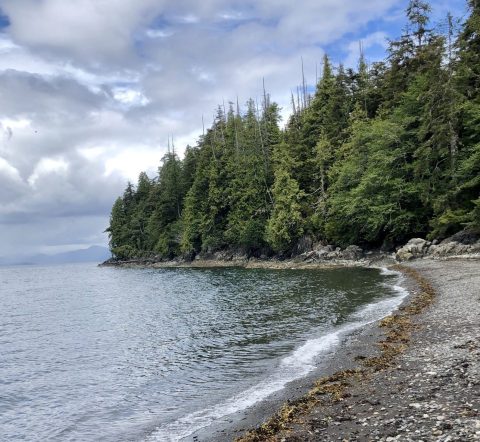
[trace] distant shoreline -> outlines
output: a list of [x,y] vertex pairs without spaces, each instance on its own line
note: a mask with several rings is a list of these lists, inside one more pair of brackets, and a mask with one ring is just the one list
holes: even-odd
[[0,266],[18,266],[41,265],[61,264],[98,262],[107,259],[111,254],[109,250],[105,247],[99,246],[90,246],[90,247],[54,254],[43,254],[2,257],[0,257]]

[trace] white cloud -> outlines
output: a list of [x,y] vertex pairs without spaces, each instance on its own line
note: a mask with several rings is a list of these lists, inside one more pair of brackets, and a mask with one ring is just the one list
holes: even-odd
[[148,29],[145,31],[145,35],[149,38],[154,38],[152,39],[159,38],[166,38],[171,36],[175,33],[174,32],[170,30],[154,29]]
[[59,52],[63,58],[79,59],[89,65],[93,52],[97,59],[91,61],[123,62],[126,57],[136,57],[132,35],[136,28],[144,26],[157,11],[161,11],[163,5],[161,0],[137,0],[133,1],[115,0],[77,0],[73,2],[66,2],[62,0],[48,0],[40,2],[36,0],[4,0],[1,7],[11,20],[9,31],[16,41],[23,45],[49,52]]
[[124,87],[114,87],[113,90],[113,95],[115,99],[124,105],[128,107],[135,106],[146,106],[149,102],[148,98],[140,91],[136,90],[132,88]]
[[19,49],[19,46],[13,43],[13,41],[5,35],[1,34],[0,35],[0,53],[8,53],[12,51],[13,50]]
[[[271,94],[283,109],[282,114],[286,119],[290,106],[290,93],[300,81],[302,56],[308,80],[314,83],[315,65],[320,63],[325,47],[351,34],[361,35],[366,47],[382,49],[382,31],[368,34],[365,27],[370,21],[388,14],[394,6],[403,5],[403,0],[345,0],[304,0],[294,3],[289,0],[185,0],[181,2],[152,0],[0,0],[0,6],[12,24],[0,34],[0,132],[3,136],[0,152],[0,179],[7,184],[0,188],[0,229],[4,235],[0,243],[0,253],[20,241],[18,229],[7,227],[20,222],[37,233],[36,244],[53,237],[45,219],[53,219],[52,228],[59,230],[58,242],[81,243],[95,236],[101,219],[107,224],[109,209],[116,195],[121,193],[127,179],[136,180],[141,169],[155,172],[166,149],[168,137],[173,137],[178,153],[188,144],[193,144],[202,130],[202,114],[208,127],[218,103],[262,97],[262,78]],[[355,42],[345,48],[351,63],[359,48]],[[89,234],[69,217],[88,220]],[[60,228],[63,218],[70,228]]]
[[49,175],[53,173],[63,175],[67,174],[69,165],[64,159],[60,158],[42,158],[40,162],[36,165],[34,170],[32,174],[28,177],[27,181],[33,188],[41,176]]
[[5,159],[0,157],[0,176],[7,177],[12,180],[21,183],[22,181],[18,170],[14,167],[6,160]]
[[119,172],[133,182],[136,182],[140,171],[154,172],[159,167],[161,155],[160,151],[152,151],[151,146],[130,146],[132,147],[128,150],[114,154],[109,158],[105,160],[105,176],[108,176],[116,172]]
[[9,127],[13,129],[22,129],[27,127],[31,125],[31,121],[25,118],[15,119],[10,119],[6,118],[2,120],[0,120],[0,124],[4,127]]
[[99,159],[107,152],[108,152],[108,148],[107,148],[100,146],[95,146],[93,147],[87,147],[79,148],[78,151],[81,156],[90,161],[93,161]]
[[225,12],[217,14],[218,17],[223,20],[234,21],[241,20],[246,18],[244,14],[240,11],[227,11],[229,12]]
[[196,16],[192,14],[188,14],[188,15],[176,17],[176,20],[181,23],[190,24],[194,24],[199,22],[199,18]]
[[383,52],[388,46],[388,42],[387,40],[388,36],[386,32],[379,31],[368,35],[357,41],[350,42],[347,47],[348,54],[344,62],[347,67],[357,67],[360,55],[360,44],[365,53],[370,49],[377,47]]

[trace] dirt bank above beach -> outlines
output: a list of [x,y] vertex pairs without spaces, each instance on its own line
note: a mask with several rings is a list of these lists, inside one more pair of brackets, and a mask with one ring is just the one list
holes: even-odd
[[[395,441],[463,441],[480,440],[480,260],[421,260],[407,264],[412,286],[418,299],[429,293],[431,298],[417,309],[405,308],[400,312],[395,325],[388,331],[380,347],[382,354],[387,357],[386,361],[358,355],[359,368],[317,384],[308,397],[286,405],[278,416],[270,420],[269,424],[245,437],[245,441]],[[395,354],[387,354],[392,348]],[[387,322],[383,326],[392,326]]]

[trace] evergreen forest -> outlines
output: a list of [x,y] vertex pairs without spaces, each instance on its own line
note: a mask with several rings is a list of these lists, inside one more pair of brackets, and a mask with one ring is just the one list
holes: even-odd
[[108,230],[112,255],[121,259],[154,256],[170,259],[177,256],[192,257],[196,254],[227,250],[239,251],[250,256],[293,255],[303,238],[343,246],[354,244],[367,248],[391,249],[413,237],[444,238],[465,228],[480,229],[480,0],[468,0],[468,14],[460,20],[449,15],[439,24],[430,22],[431,6],[423,0],[411,0],[406,11],[408,20],[404,31],[398,39],[390,41],[386,59],[369,65],[361,54],[356,70],[334,65],[324,56],[321,74],[314,90],[303,83],[291,97],[292,114],[286,122],[280,122],[280,109],[266,92],[259,101],[249,100],[244,108],[235,103],[219,106],[213,123],[199,138],[197,146],[187,146],[181,159],[172,146],[162,159],[157,176],[152,179],[142,172],[135,186],[130,183],[113,205]]

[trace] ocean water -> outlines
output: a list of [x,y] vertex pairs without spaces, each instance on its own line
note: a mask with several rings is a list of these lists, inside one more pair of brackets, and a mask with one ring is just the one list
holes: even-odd
[[305,376],[340,345],[344,335],[386,315],[398,306],[406,293],[399,285],[399,275],[389,271],[372,269],[292,270],[198,269],[133,269],[99,268],[94,263],[43,267],[0,267],[0,441],[179,441],[229,414],[243,410],[283,388],[289,382]]

